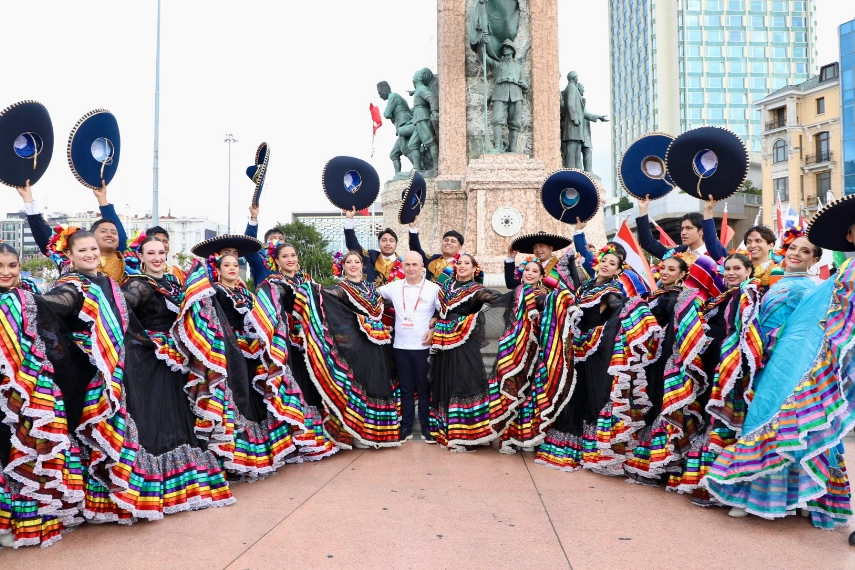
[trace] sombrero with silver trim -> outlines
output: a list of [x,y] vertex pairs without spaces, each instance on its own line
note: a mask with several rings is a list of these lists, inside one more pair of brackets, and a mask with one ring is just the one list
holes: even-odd
[[722,127],[707,126],[690,130],[677,137],[668,148],[666,156],[666,165],[667,171],[675,185],[693,197],[707,201],[710,194],[715,201],[722,200],[734,194],[742,187],[747,176],[749,165],[748,151],[743,142],[736,134]]
[[115,116],[107,109],[96,109],[86,114],[79,120],[70,133],[67,150],[68,162],[72,172],[81,184],[92,189],[101,189],[101,179],[109,184],[115,175],[119,164],[121,145],[119,128]]
[[52,122],[48,111],[42,104],[32,100],[26,100],[13,104],[0,112],[0,183],[14,187],[24,187],[28,178],[31,185],[36,183],[47,170],[53,154],[54,138]]
[[855,222],[855,194],[844,197],[828,204],[817,212],[811,220],[807,232],[807,238],[811,243],[824,248],[839,252],[855,251],[855,244],[846,239],[848,234]]
[[402,197],[398,216],[400,224],[408,224],[413,222],[420,212],[425,200],[427,191],[426,182],[421,174],[414,169],[411,174],[408,186],[402,193]]
[[331,203],[343,210],[361,210],[370,206],[376,199],[379,193],[380,185],[379,176],[375,169],[367,162],[357,158],[346,156],[337,156],[329,161],[323,169],[322,184],[325,194]]
[[565,248],[571,244],[573,240],[554,234],[552,234],[541,231],[536,233],[524,235],[517,238],[512,242],[511,246],[514,251],[526,254],[533,254],[533,248],[536,243],[544,244],[552,246],[554,250],[559,250]]
[[239,257],[245,257],[257,252],[263,247],[262,242],[255,238],[244,235],[230,234],[226,234],[203,241],[193,246],[191,250],[194,255],[204,258],[206,258],[226,248],[234,248],[238,250]]
[[564,169],[555,172],[548,177],[541,187],[541,200],[548,213],[560,221],[570,224],[575,224],[577,217],[585,223],[594,217],[600,206],[599,194],[594,180],[584,171],[577,169]]
[[255,184],[255,189],[253,195],[252,203],[255,207],[259,205],[260,197],[263,189],[269,157],[269,148],[267,142],[262,142],[258,148],[255,157],[255,163],[246,169],[246,174]]
[[648,196],[652,199],[662,198],[674,189],[674,185],[667,171],[665,161],[668,148],[675,138],[667,133],[654,132],[646,134],[635,140],[626,150],[623,155],[618,173],[621,185],[634,197],[642,199]]

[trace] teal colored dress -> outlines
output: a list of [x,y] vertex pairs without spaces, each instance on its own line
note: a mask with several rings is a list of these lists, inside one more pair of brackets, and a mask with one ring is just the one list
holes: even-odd
[[[851,512],[849,484],[839,443],[855,422],[855,391],[852,346],[855,342],[855,265],[849,259],[835,277],[812,289],[805,279],[785,278],[780,286],[770,290],[761,313],[775,349],[756,378],[754,398],[748,411],[740,438],[719,455],[703,482],[710,493],[721,502],[769,519],[784,517],[800,508],[810,511],[813,525],[827,529],[845,525]],[[791,307],[796,296],[803,297],[793,311]]]

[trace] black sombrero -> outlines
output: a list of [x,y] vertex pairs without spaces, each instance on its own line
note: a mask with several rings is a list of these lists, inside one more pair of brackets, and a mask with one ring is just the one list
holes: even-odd
[[367,162],[357,158],[345,156],[339,156],[330,160],[324,167],[322,177],[322,183],[325,194],[331,203],[343,210],[361,210],[366,208],[374,202],[379,194],[380,184],[379,177],[375,169]]
[[635,140],[624,152],[619,169],[619,176],[621,184],[632,196],[642,199],[649,195],[650,199],[662,198],[675,188],[667,171],[665,161],[668,148],[674,139],[671,135],[657,132],[647,134]]
[[708,126],[690,130],[677,137],[669,146],[666,157],[667,171],[675,185],[694,197],[706,201],[711,194],[714,200],[722,200],[734,194],[742,187],[748,173],[749,161],[748,152],[742,140],[734,133],[724,128]]
[[245,257],[257,252],[263,247],[263,243],[255,238],[244,235],[226,234],[203,241],[195,245],[191,250],[193,254],[199,257],[206,258],[220,251],[225,248],[236,248],[240,257]]
[[266,142],[262,142],[258,148],[255,157],[255,163],[246,169],[246,174],[255,184],[255,189],[253,195],[252,204],[257,207],[259,204],[267,169],[269,157],[269,148]]
[[595,182],[587,173],[578,169],[564,169],[555,172],[548,177],[541,187],[541,200],[548,213],[560,221],[570,224],[575,224],[577,216],[581,221],[586,222],[593,218],[600,206],[599,195]]
[[28,178],[31,184],[35,184],[47,170],[53,154],[54,138],[52,122],[47,109],[36,101],[28,100],[13,104],[0,112],[0,183],[14,187],[24,187]]
[[828,204],[817,212],[812,219],[807,230],[807,238],[811,243],[824,248],[839,252],[855,251],[855,244],[847,240],[847,235],[855,222],[855,193]]
[[512,250],[526,254],[534,254],[533,249],[534,245],[539,243],[551,245],[554,250],[559,250],[567,247],[573,242],[569,239],[555,234],[550,234],[542,231],[532,234],[528,234],[515,239],[511,244]]
[[114,115],[106,109],[96,109],[86,114],[79,120],[70,133],[67,152],[69,165],[74,175],[83,185],[93,189],[100,189],[102,178],[108,185],[115,176],[119,163],[121,144],[118,124]]
[[402,193],[402,197],[398,216],[400,224],[408,224],[414,222],[415,218],[419,215],[425,200],[427,190],[425,181],[422,175],[413,169],[407,188]]

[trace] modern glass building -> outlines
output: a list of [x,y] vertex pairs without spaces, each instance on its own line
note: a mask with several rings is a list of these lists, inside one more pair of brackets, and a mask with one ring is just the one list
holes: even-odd
[[[760,112],[752,108],[753,101],[787,85],[800,84],[815,74],[815,0],[610,0],[610,32],[613,135],[612,139],[613,167],[616,174],[622,152],[638,137],[654,130],[676,135],[704,124],[727,127],[743,138],[751,152],[760,152],[763,127]],[[621,188],[615,175],[615,189]]]
[[843,160],[844,194],[855,194],[855,19],[839,26],[840,64],[841,100],[841,108],[843,143]]

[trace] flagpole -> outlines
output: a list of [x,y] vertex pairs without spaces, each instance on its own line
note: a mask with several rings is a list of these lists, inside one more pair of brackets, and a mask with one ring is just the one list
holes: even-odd
[[157,21],[156,44],[156,75],[155,96],[154,131],[153,182],[152,223],[153,227],[159,225],[159,102],[160,80],[160,43],[161,1],[157,0]]

